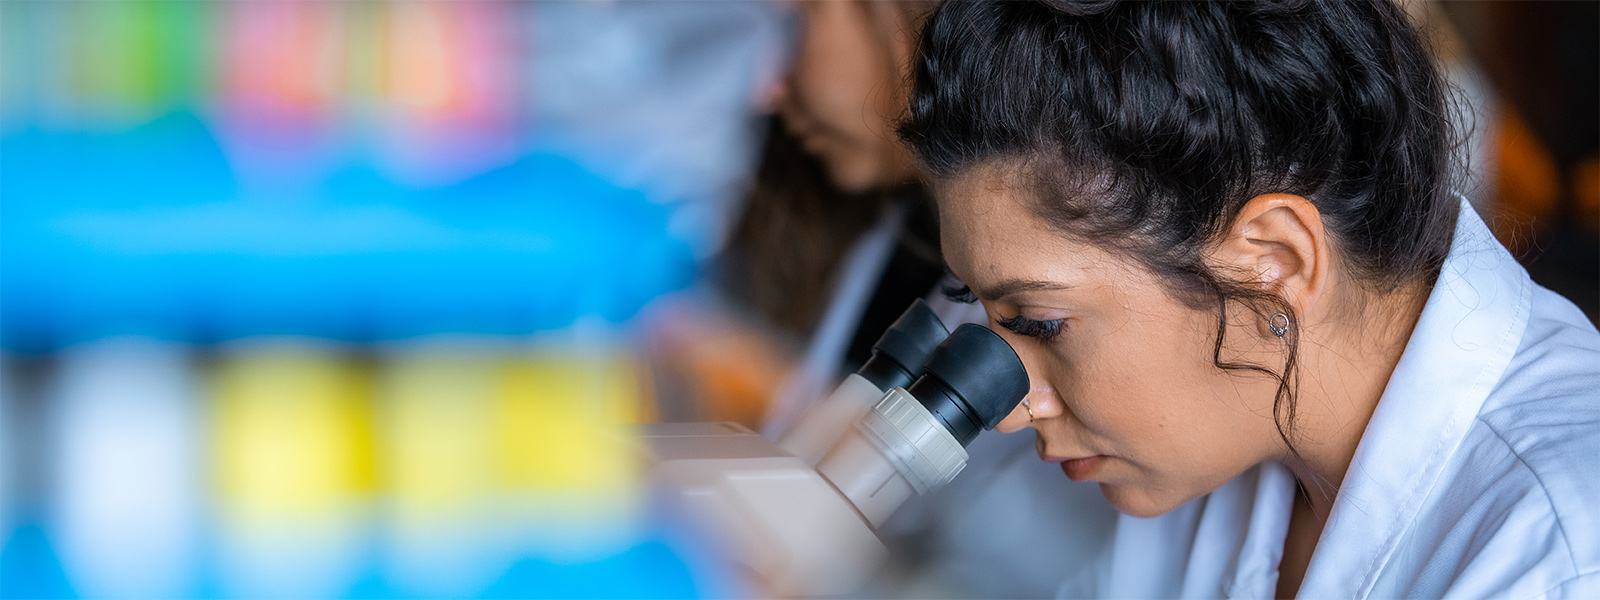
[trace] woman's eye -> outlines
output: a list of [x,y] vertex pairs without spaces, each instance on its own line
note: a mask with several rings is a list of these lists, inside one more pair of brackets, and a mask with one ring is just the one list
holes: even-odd
[[1017,334],[1037,338],[1043,340],[1050,340],[1060,334],[1065,328],[1065,319],[1039,320],[1028,319],[1019,315],[1008,318],[997,319],[996,323],[1010,331]]
[[976,303],[978,299],[969,286],[963,285],[947,285],[941,287],[941,292],[950,300],[954,302],[968,304]]

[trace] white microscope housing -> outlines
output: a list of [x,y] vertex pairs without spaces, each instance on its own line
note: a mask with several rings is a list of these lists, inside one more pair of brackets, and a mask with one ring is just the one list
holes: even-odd
[[731,559],[742,565],[759,591],[778,596],[795,597],[846,594],[861,588],[888,553],[874,531],[910,496],[932,492],[955,477],[967,464],[966,446],[981,431],[994,428],[1028,392],[1028,379],[1020,360],[1006,342],[984,326],[967,324],[945,338],[943,325],[919,300],[878,340],[872,359],[775,443],[734,423],[667,423],[647,426],[643,435],[653,486],[675,497],[697,523],[720,538]]

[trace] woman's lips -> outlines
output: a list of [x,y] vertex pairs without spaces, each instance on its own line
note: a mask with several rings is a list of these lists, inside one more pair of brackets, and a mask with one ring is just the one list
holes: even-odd
[[1075,458],[1069,458],[1062,456],[1048,454],[1040,447],[1040,458],[1046,462],[1058,463],[1064,474],[1073,481],[1082,481],[1094,477],[1102,468],[1107,457],[1103,455],[1094,455]]
[[810,154],[815,155],[819,154],[822,148],[820,143],[815,134],[807,133],[807,134],[796,136],[803,150]]
[[806,121],[796,117],[784,117],[784,127],[789,135],[803,144],[817,136],[817,128],[811,125]]
[[1096,456],[1063,460],[1059,466],[1068,478],[1074,481],[1083,481],[1092,477],[1099,471],[1104,461],[1104,456]]

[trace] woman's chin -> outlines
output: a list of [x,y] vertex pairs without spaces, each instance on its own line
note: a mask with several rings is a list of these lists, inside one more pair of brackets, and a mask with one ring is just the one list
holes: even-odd
[[821,159],[829,179],[838,190],[851,194],[864,193],[887,185],[878,161],[871,153],[857,152],[836,148],[829,148],[825,151],[814,153]]
[[1181,506],[1186,501],[1176,501],[1154,497],[1148,491],[1135,486],[1118,484],[1100,483],[1102,493],[1115,510],[1126,515],[1139,518],[1151,518],[1161,516]]
[[879,183],[874,173],[855,164],[847,164],[835,167],[830,165],[829,172],[829,178],[837,189],[848,194],[862,194],[879,187]]

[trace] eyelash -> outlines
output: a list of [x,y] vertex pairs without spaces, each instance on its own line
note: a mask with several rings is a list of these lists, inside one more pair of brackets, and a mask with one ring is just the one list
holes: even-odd
[[[1047,341],[1057,337],[1065,327],[1065,319],[1041,320],[1028,319],[1019,315],[1009,318],[997,319],[996,323],[1014,333]],[[979,301],[975,294],[967,285],[953,286],[947,286],[941,287],[941,291],[950,301],[967,304],[972,304]]]
[[963,285],[957,286],[943,286],[940,291],[950,300],[954,302],[966,304],[972,304],[978,302],[978,299],[969,286]]
[[1020,315],[1008,318],[997,319],[996,323],[1014,333],[1047,341],[1057,337],[1065,328],[1065,319],[1041,320],[1028,319]]

